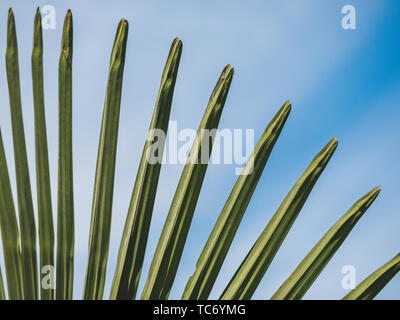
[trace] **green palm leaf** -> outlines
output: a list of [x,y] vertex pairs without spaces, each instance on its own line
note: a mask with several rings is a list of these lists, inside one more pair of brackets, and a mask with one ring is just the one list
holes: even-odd
[[301,299],[328,263],[345,239],[362,216],[375,200],[380,191],[379,187],[374,189],[357,201],[345,215],[337,221],[306,256],[295,270],[272,297],[273,300]]
[[249,300],[251,298],[280,247],[293,224],[317,181],[328,163],[337,147],[337,143],[336,138],[331,141],[317,154],[301,177],[296,183],[284,200],[252,248],[239,268],[223,293],[220,299],[227,300],[231,300],[235,299],[244,300]]
[[214,284],[240,223],[272,150],[281,132],[291,110],[291,105],[287,101],[279,111],[267,127],[246,164],[231,193],[209,237],[197,262],[194,274],[190,277],[183,294],[182,299],[207,299]]
[[392,259],[369,276],[343,298],[343,300],[372,300],[390,281],[400,270],[400,253]]
[[[156,158],[161,160],[164,148],[165,141],[159,141],[160,137],[156,136],[157,130],[161,130],[162,134],[167,134],[169,119],[171,108],[173,95],[182,49],[182,42],[176,38],[172,44],[162,77],[159,91],[147,139],[145,144],[134,187],[119,251],[118,259],[110,296],[111,299],[132,299],[135,297],[140,277],[148,236],[161,165],[161,161],[152,164],[149,158],[157,152]],[[157,146],[157,150],[153,150],[153,145]]]
[[220,118],[227,96],[233,75],[233,71],[228,64],[224,69],[217,83],[211,96],[206,110],[197,132],[197,134],[179,182],[152,261],[149,272],[142,295],[141,299],[167,299],[176,274],[199,195],[206,171],[209,157],[212,147],[213,139],[209,134],[210,130],[215,130],[218,126]]
[[[32,64],[32,76],[35,120],[35,140],[36,162],[38,210],[38,219],[39,223],[38,228],[39,234],[40,256],[40,265],[39,269],[41,277],[41,283],[45,275],[42,271],[43,266],[54,266],[54,230],[52,212],[51,194],[49,170],[48,153],[44,101],[43,74],[43,51],[42,34],[41,15],[38,7],[35,17],[34,24],[33,47],[31,60]],[[41,300],[52,300],[54,295],[54,289],[47,289],[41,284]]]
[[30,182],[22,113],[19,72],[17,39],[14,16],[11,7],[8,14],[7,42],[6,55],[6,66],[10,103],[13,139],[18,201],[19,219],[21,234],[21,244],[23,279],[23,290],[25,299],[37,299],[38,295],[37,272],[36,235],[36,231]]
[[72,143],[72,65],[73,43],[73,35],[72,12],[68,10],[64,23],[60,58],[59,63],[59,151],[58,174],[58,203],[57,236],[57,260],[56,283],[56,299],[72,299],[73,287],[74,263],[74,209],[73,186],[73,166]]
[[90,233],[89,240],[89,256],[84,291],[84,299],[101,299],[103,294],[107,263],[110,235],[112,206],[114,182],[115,164],[121,97],[123,74],[125,59],[126,46],[128,33],[128,22],[123,19],[119,23],[111,56],[108,81],[100,137],[94,190]]
[[14,204],[5,154],[1,132],[0,133],[0,228],[2,239],[5,264],[8,289],[8,294],[10,299],[23,299],[23,291],[21,273],[22,271],[21,266],[19,230]]

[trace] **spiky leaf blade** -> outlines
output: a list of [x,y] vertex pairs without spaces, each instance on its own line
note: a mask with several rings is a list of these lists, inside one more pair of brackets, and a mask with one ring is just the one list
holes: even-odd
[[72,13],[68,9],[64,22],[62,38],[61,52],[59,62],[59,144],[58,171],[57,232],[57,258],[56,281],[56,299],[61,300],[68,300],[72,299],[73,289],[74,263],[74,206],[73,183],[73,161],[72,138],[72,66],[73,44],[73,28]]
[[[48,272],[42,272],[42,267],[54,266],[54,229],[52,211],[50,180],[48,154],[44,99],[43,72],[43,47],[41,17],[39,8],[37,8],[34,23],[33,48],[31,60],[32,64],[32,72],[33,94],[34,106],[35,128],[35,145],[36,167],[37,192],[38,208],[38,227],[39,235],[40,257],[39,272],[40,270],[40,284]],[[54,289],[45,287],[41,285],[41,300],[52,300],[54,295]]]
[[384,265],[374,272],[364,280],[355,288],[344,297],[343,296],[343,300],[372,300],[391,280],[400,270],[400,254],[398,254]]
[[251,298],[280,247],[301,210],[318,179],[327,165],[337,147],[336,137],[328,143],[315,157],[288,194],[242,263],[221,296],[222,300],[249,300]]
[[278,139],[291,110],[291,106],[288,100],[281,108],[269,124],[263,134],[249,158],[230,194],[206,243],[196,264],[196,269],[194,273],[190,278],[183,293],[182,299],[201,300],[207,299],[215,282],[244,214],[270,155],[275,144]]
[[311,250],[294,271],[271,298],[273,300],[294,300],[301,299],[325,267],[356,224],[362,216],[375,200],[380,191],[379,187],[369,192],[355,203],[345,215],[338,220]]
[[233,71],[228,64],[224,69],[211,95],[209,102],[202,120],[200,124],[187,161],[179,182],[153,258],[143,292],[141,298],[145,300],[152,299],[167,299],[177,272],[178,267],[189,230],[206,171],[210,154],[212,149],[213,139],[209,134],[217,129],[233,76]]
[[173,95],[182,49],[182,42],[176,38],[172,43],[168,58],[162,75],[160,87],[148,134],[137,174],[120,246],[116,269],[111,290],[110,299],[133,299],[136,295],[144,258],[158,182],[165,142],[165,136],[167,133]]
[[126,47],[128,32],[128,22],[123,19],[119,23],[111,56],[108,80],[99,145],[94,190],[90,231],[89,240],[89,253],[84,292],[84,299],[91,300],[101,299],[103,295],[108,255],[110,235],[112,206],[118,131],[122,86]]
[[12,192],[3,143],[1,132],[0,133],[0,228],[3,246],[3,250],[8,288],[8,295],[10,299],[15,300],[23,299],[22,275],[20,243],[19,231]]
[[18,206],[21,237],[21,245],[24,299],[34,300],[38,297],[37,257],[36,248],[36,230],[32,198],[26,147],[22,111],[19,74],[18,51],[14,15],[11,7],[8,14],[7,33],[6,64],[7,78],[8,84],[10,104],[13,139],[17,189]]

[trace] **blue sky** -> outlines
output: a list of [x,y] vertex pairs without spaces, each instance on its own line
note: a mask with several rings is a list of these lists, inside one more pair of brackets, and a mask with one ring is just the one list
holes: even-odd
[[[287,193],[316,153],[333,137],[339,137],[339,147],[308,200],[254,296],[258,299],[267,299],[273,294],[311,248],[337,219],[359,198],[377,185],[382,185],[382,193],[352,232],[305,297],[309,299],[338,299],[348,292],[341,287],[341,266],[353,265],[357,272],[357,283],[400,251],[398,184],[400,177],[398,158],[400,83],[399,45],[397,31],[400,27],[398,1],[368,1],[353,0],[324,2],[315,0],[255,1],[97,1],[35,1],[27,2],[4,0],[0,4],[0,81],[0,122],[10,172],[15,192],[15,182],[7,85],[4,64],[7,9],[13,7],[17,26],[23,107],[32,189],[36,200],[35,184],[33,109],[30,64],[33,19],[36,6],[54,5],[56,9],[56,30],[44,30],[45,90],[53,203],[56,209],[57,159],[57,80],[57,73],[63,18],[68,8],[72,9],[74,22],[73,91],[75,212],[76,216],[75,280],[74,297],[81,298],[86,269],[88,238],[96,158],[110,53],[118,21],[125,17],[130,24],[122,99],[110,249],[105,294],[107,298],[109,291],[130,197],[148,126],[151,118],[161,75],[171,41],[177,36],[183,41],[183,51],[170,120],[176,120],[179,128],[197,128],[214,85],[223,67],[229,62],[235,69],[235,75],[219,128],[253,128],[257,139],[284,100],[291,99],[293,110],[260,180],[210,297],[217,298]],[[206,240],[236,180],[232,165],[211,165],[207,172],[171,297],[179,298]],[[181,165],[166,165],[162,168],[143,272],[145,276],[182,169]],[[357,30],[344,30],[341,26],[341,8],[349,3],[357,9]],[[377,296],[382,299],[399,299],[400,275]],[[146,279],[142,276],[140,289]],[[4,273],[2,256],[0,264]]]

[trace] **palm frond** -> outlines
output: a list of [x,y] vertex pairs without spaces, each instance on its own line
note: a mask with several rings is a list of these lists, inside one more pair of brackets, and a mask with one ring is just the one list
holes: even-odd
[[363,215],[372,204],[380,192],[379,187],[374,189],[357,201],[343,217],[338,220],[311,250],[294,271],[273,296],[271,300],[294,300],[301,299],[325,267],[356,224]]
[[141,299],[166,299],[169,295],[170,290],[174,281],[194,212],[203,182],[212,148],[213,139],[209,134],[210,130],[215,130],[218,126],[221,115],[227,96],[233,75],[233,71],[228,64],[224,69],[212,93],[206,110],[197,132],[197,134],[182,174],[177,188],[152,261],[149,272],[142,295]]
[[232,300],[236,299],[243,300],[247,300],[251,298],[280,247],[301,210],[318,179],[327,165],[337,147],[338,143],[335,138],[328,143],[314,158],[306,170],[295,184],[278,209],[262,233],[259,237],[222,294],[221,299],[226,300]]
[[[40,257],[39,271],[41,276],[40,283],[42,282],[45,275],[41,269],[46,266],[54,266],[54,229],[52,211],[51,193],[48,154],[44,100],[43,69],[43,47],[41,17],[39,8],[37,8],[34,23],[33,48],[31,60],[32,66],[32,77],[35,123],[35,142],[36,164],[37,195],[38,207],[38,227],[39,235]],[[46,288],[41,285],[41,300],[52,300],[54,295],[54,289]]]
[[8,294],[10,299],[23,299],[23,286],[21,259],[20,241],[18,224],[17,219],[7,165],[3,143],[1,132],[0,133],[0,228],[2,240],[8,288]]
[[[54,266],[54,232],[44,94],[42,20],[39,7],[35,14],[31,63],[34,115],[36,179],[40,260],[38,277],[35,219],[23,121],[16,28],[13,11],[9,9],[7,27],[6,67],[9,96],[16,179],[17,215],[2,137],[0,129],[0,225],[6,280],[5,284],[0,269],[0,299],[38,299],[40,283],[40,297],[47,300],[56,299],[69,300],[73,297],[75,229],[74,207],[72,118],[72,84],[73,29],[72,14],[68,9],[64,22],[58,72],[58,96],[59,100],[57,218],[56,289],[45,287],[50,275],[41,273]],[[172,103],[182,50],[182,43],[177,37],[172,43],[162,76],[160,86],[131,197],[109,299],[132,299],[136,297],[148,241]],[[153,257],[141,297],[143,299],[167,299],[176,276],[206,173],[218,127],[233,77],[234,71],[228,64],[224,69],[212,93],[197,132],[177,187]],[[96,166],[89,238],[89,253],[83,295],[84,300],[103,299],[110,240],[119,121],[128,31],[128,22],[123,18],[118,26],[111,54]],[[266,128],[237,180],[197,261],[195,270],[186,285],[181,299],[208,299],[265,166],[291,111],[289,100],[281,108]],[[290,191],[250,250],[219,299],[251,299],[323,171],[326,167],[338,145],[335,137],[319,152]],[[380,192],[379,186],[357,201],[327,232],[300,263],[271,299],[299,299],[303,297]],[[400,270],[400,253],[369,276],[343,298],[344,300],[373,299]]]
[[73,29],[72,14],[69,9],[65,18],[64,23],[62,38],[61,52],[59,62],[59,145],[58,168],[58,203],[57,213],[58,217],[57,222],[57,259],[56,282],[56,299],[67,300],[72,299],[73,289],[74,263],[74,212],[73,177],[73,160],[72,137],[72,66],[73,44]]
[[[167,133],[173,95],[182,49],[182,42],[176,38],[172,43],[168,58],[162,76],[161,83],[153,115],[138,171],[132,195],[121,243],[110,296],[111,299],[132,299],[135,297],[141,273],[146,247],[161,166],[161,161],[165,144],[157,134],[157,129],[165,136]],[[154,163],[150,161],[152,156],[159,160]]]
[[17,191],[19,218],[21,237],[22,271],[23,273],[23,291],[25,299],[38,299],[38,293],[37,261],[36,244],[36,231],[28,164],[22,112],[20,86],[18,55],[17,41],[14,15],[11,7],[8,14],[7,33],[6,64],[7,78],[8,84],[10,104],[13,139],[14,152],[17,187]]
[[102,126],[100,136],[93,199],[92,213],[89,240],[89,254],[84,291],[84,299],[92,300],[102,298],[103,294],[107,263],[110,234],[115,168],[116,150],[117,146],[118,130],[124,66],[125,60],[126,46],[128,34],[128,22],[122,18],[118,26],[114,44],[111,55],[108,82],[103,114]]
[[287,101],[269,124],[263,134],[249,158],[228,199],[225,204],[196,264],[196,270],[187,283],[182,299],[207,299],[211,291],[240,223],[265,166],[275,144],[278,139],[291,110],[291,105]]

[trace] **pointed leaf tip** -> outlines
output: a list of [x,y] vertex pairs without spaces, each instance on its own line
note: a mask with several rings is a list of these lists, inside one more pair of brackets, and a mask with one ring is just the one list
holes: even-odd
[[65,28],[70,26],[72,23],[72,15],[71,11],[68,11],[65,17],[64,28],[65,30]]
[[65,15],[64,26],[64,32],[68,29],[72,29],[72,14],[71,10],[68,10],[66,16]]
[[228,73],[226,77],[226,78],[228,81],[229,83],[232,79],[234,74],[234,68],[231,68]]
[[122,18],[119,23],[122,27],[123,26],[128,25],[128,21],[124,18]]
[[[125,35],[126,37],[126,32],[127,34],[129,28],[129,24],[127,20],[123,18],[122,18],[119,23],[117,30],[117,34],[121,35]],[[116,37],[116,39],[119,39],[119,37]]]
[[377,197],[381,191],[380,186],[377,187],[373,189],[365,195],[365,196],[361,199],[366,200],[366,205],[368,206],[372,204],[372,203]]
[[171,46],[172,48],[176,46],[177,47],[182,47],[182,41],[177,37],[175,38],[174,39]]
[[231,65],[229,64],[227,64],[224,68],[222,73],[226,76],[230,70],[231,69]]
[[282,108],[284,109],[288,109],[291,110],[292,105],[291,104],[290,100],[288,100],[283,104]]
[[331,156],[334,153],[339,143],[337,140],[337,138],[334,138],[330,141],[329,141],[315,157],[314,159],[320,158],[322,155],[321,161],[325,158],[325,154],[330,153],[331,153]]
[[8,26],[12,25],[14,27],[15,22],[14,19],[14,14],[12,8],[9,8],[8,15]]
[[36,26],[40,24],[41,26],[41,14],[40,9],[38,6],[37,8],[34,19],[34,25]]

